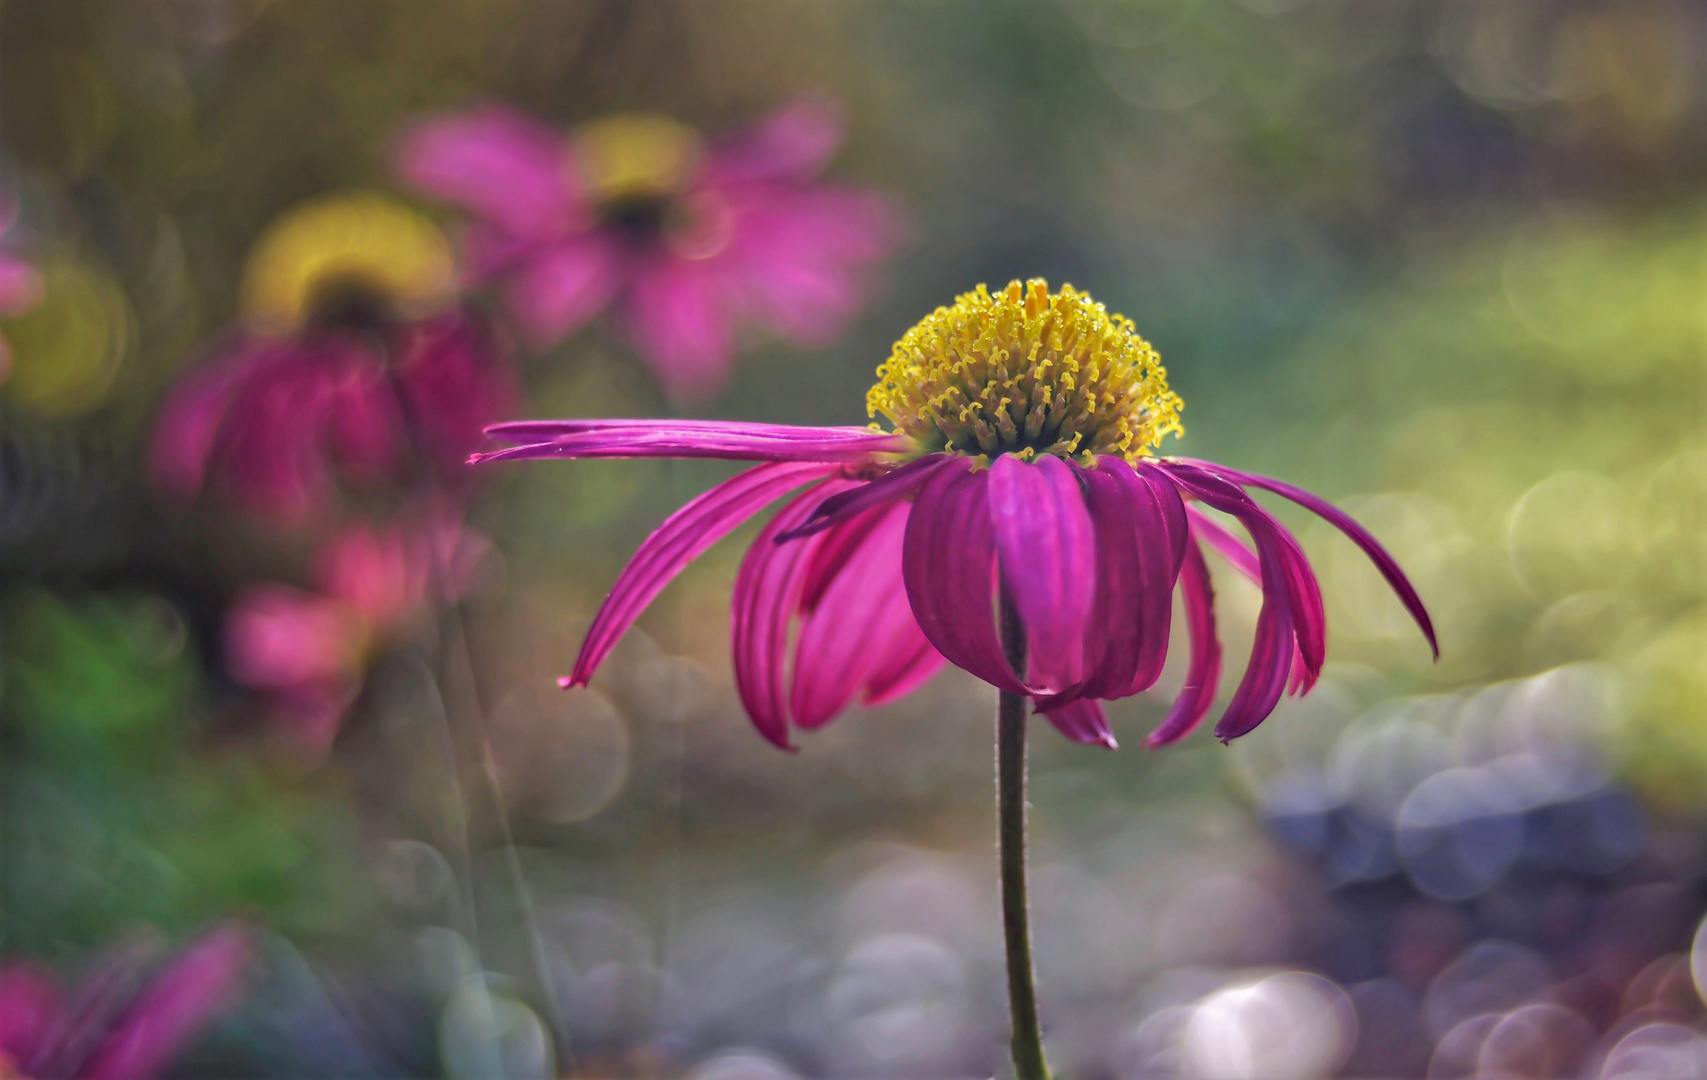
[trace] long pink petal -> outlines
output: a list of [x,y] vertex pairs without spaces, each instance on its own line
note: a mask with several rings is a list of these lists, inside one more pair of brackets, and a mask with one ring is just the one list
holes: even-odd
[[863,698],[865,705],[874,707],[905,696],[930,678],[947,662],[919,629],[916,618],[911,618],[908,623],[884,649],[882,657],[870,676]]
[[822,499],[840,489],[845,481],[831,481],[796,498],[768,522],[744,557],[735,583],[731,622],[731,637],[736,686],[750,719],[766,739],[782,749],[790,749],[787,677],[788,633],[797,605],[807,565],[820,538],[814,537],[788,544],[775,544],[776,536],[806,519]]
[[578,329],[611,303],[625,282],[622,251],[613,240],[595,231],[563,239],[532,252],[515,266],[507,281],[507,300],[515,321],[531,343],[541,348],[553,345]]
[[989,469],[989,506],[1004,587],[1015,604],[1030,637],[1033,680],[1060,691],[1078,682],[1085,674],[1085,636],[1096,595],[1096,536],[1075,467],[1050,454],[1028,464],[1011,455],[1000,455]]
[[217,929],[192,945],[155,978],[80,1072],[77,1080],[147,1080],[161,1072],[203,1027],[231,1005],[254,948],[249,930],[234,924]]
[[1175,459],[1227,477],[1239,483],[1269,491],[1292,501],[1318,515],[1340,530],[1369,557],[1425,635],[1437,660],[1439,656],[1438,640],[1430,617],[1420,597],[1396,560],[1367,530],[1347,514],[1320,497],[1295,486],[1262,475],[1229,469],[1213,463],[1181,458]]
[[827,500],[807,523],[780,538],[784,541],[817,532],[880,505],[907,497],[928,482],[935,471],[941,468],[950,460],[946,455],[932,454],[902,465],[858,487]]
[[1261,579],[1257,556],[1242,540],[1198,510],[1194,507],[1186,510],[1190,518],[1192,532],[1244,576],[1254,583],[1260,583]]
[[1249,732],[1271,713],[1284,692],[1297,640],[1286,560],[1278,534],[1278,526],[1230,481],[1188,465],[1171,462],[1165,472],[1189,495],[1218,510],[1239,516],[1257,546],[1263,598],[1248,667],[1216,729],[1217,738],[1227,741]]
[[1135,470],[1123,460],[1106,456],[1095,471],[1086,471],[1087,501],[1097,533],[1097,603],[1088,644],[1101,648],[1085,697],[1121,698],[1145,690],[1158,679],[1168,651],[1173,590],[1184,555],[1184,506],[1171,482]]
[[656,595],[695,558],[778,497],[806,483],[835,472],[834,465],[776,463],[752,468],[705,492],[671,515],[637,550],[593,620],[566,686],[585,686],[619,639]]
[[487,435],[511,441],[528,442],[547,441],[565,436],[615,432],[647,432],[680,436],[699,434],[746,437],[783,441],[818,441],[835,438],[864,442],[879,438],[895,438],[867,427],[785,425],[742,421],[634,418],[581,419],[510,421],[488,425],[484,430]]
[[12,964],[0,970],[0,1061],[20,1066],[36,1054],[42,1039],[54,1022],[62,1007],[58,989],[46,973],[28,964]]
[[953,458],[919,491],[908,521],[903,550],[903,578],[912,609],[926,638],[952,663],[1002,690],[1029,694],[1034,691],[1009,666],[995,627],[994,602],[996,548],[988,502],[988,471],[972,472],[969,459]]
[[407,184],[427,194],[462,205],[518,236],[555,236],[583,214],[583,199],[574,182],[565,140],[555,132],[521,114],[497,105],[420,121],[407,130],[399,142],[395,158],[396,172]]
[[784,439],[694,431],[672,432],[668,430],[624,429],[561,436],[550,440],[470,455],[471,464],[508,460],[599,458],[647,458],[656,457],[767,461],[857,462],[874,454],[895,452],[900,443],[895,436],[868,433],[863,440],[834,435],[814,440],[795,438]]
[[831,159],[843,138],[842,112],[833,101],[818,98],[802,100],[780,109],[750,129],[728,137],[713,148],[705,174],[711,183],[728,184],[806,180],[818,174]]
[[1216,629],[1213,591],[1206,563],[1197,540],[1192,538],[1187,540],[1180,578],[1182,599],[1190,638],[1191,653],[1185,682],[1167,718],[1146,738],[1146,745],[1154,748],[1177,741],[1196,727],[1211,707],[1217,691],[1222,664],[1221,649]]
[[[871,511],[878,523],[863,531],[861,540],[842,562],[839,570],[803,614],[795,654],[791,706],[796,723],[805,728],[816,728],[830,721],[849,703],[887,656],[881,650],[914,623],[902,579],[902,544],[908,516],[906,506],[894,505]],[[825,545],[832,543],[837,531],[859,529],[860,522],[848,522],[822,537]]]
[[1068,703],[1053,707],[1042,713],[1065,737],[1082,744],[1100,746],[1110,749],[1118,748],[1101,703],[1093,699],[1080,698]]

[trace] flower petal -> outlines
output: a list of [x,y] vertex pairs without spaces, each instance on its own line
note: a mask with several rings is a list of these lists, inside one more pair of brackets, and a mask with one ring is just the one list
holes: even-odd
[[1185,510],[1177,490],[1168,480],[1135,470],[1121,458],[1104,457],[1096,470],[1085,472],[1086,502],[1097,534],[1097,596],[1087,643],[1093,659],[1092,672],[1083,696],[1098,698],[1123,698],[1147,689],[1159,676],[1165,661],[1171,627],[1172,594],[1184,554]]
[[406,183],[427,194],[464,206],[508,231],[521,236],[556,235],[582,213],[583,200],[574,183],[565,140],[553,130],[517,112],[496,105],[419,121],[406,131],[397,148],[394,168]]
[[[884,649],[866,685],[863,700],[868,707],[875,707],[906,695],[932,677],[947,661],[927,639],[912,616],[910,605],[907,623]],[[907,603],[903,593],[902,604]]]
[[711,153],[706,176],[714,183],[725,184],[806,180],[818,174],[831,159],[842,140],[843,125],[841,111],[832,100],[809,97],[778,110],[753,127],[722,140]]
[[811,538],[789,544],[775,544],[776,536],[806,519],[823,499],[841,488],[845,482],[832,480],[794,499],[766,525],[747,552],[736,579],[731,618],[732,652],[737,690],[749,716],[761,734],[779,748],[792,749],[788,732],[789,724],[787,670],[789,627],[796,611],[807,566],[821,538]]
[[621,252],[609,238],[597,233],[585,233],[560,240],[533,252],[518,262],[508,279],[507,302],[518,326],[534,347],[543,348],[555,344],[593,318],[612,301],[625,281]]
[[805,728],[821,727],[839,713],[867,683],[876,667],[889,658],[884,648],[916,623],[907,602],[902,576],[902,547],[909,507],[893,505],[870,512],[877,522],[861,530],[862,521],[850,521],[823,535],[819,553],[835,542],[837,533],[859,531],[860,539],[836,572],[803,613],[795,654],[791,706],[796,723]]
[[1096,536],[1075,467],[1053,455],[1044,455],[1031,464],[1005,454],[997,457],[989,471],[989,507],[1004,585],[1029,633],[1034,681],[1058,690],[1079,683],[1085,672],[1085,635],[1096,594]]
[[512,441],[535,442],[567,436],[593,433],[637,430],[678,435],[701,434],[740,436],[786,441],[818,441],[832,437],[862,442],[878,438],[895,438],[867,427],[841,426],[807,426],[716,420],[629,418],[585,419],[511,421],[488,425],[484,430],[487,435]]
[[909,518],[903,547],[903,578],[911,606],[921,630],[938,651],[952,663],[1002,690],[1018,693],[1033,692],[1009,666],[995,627],[994,600],[996,548],[988,505],[988,471],[972,472],[970,460],[958,457],[939,470],[919,492]]
[[668,457],[768,461],[855,462],[879,453],[892,453],[906,444],[896,436],[871,432],[853,438],[832,428],[818,438],[791,434],[780,436],[742,432],[734,429],[694,428],[662,422],[655,425],[637,425],[562,435],[543,441],[470,455],[470,464],[496,461],[555,458],[637,458]]
[[1190,639],[1191,655],[1185,682],[1167,718],[1146,738],[1146,745],[1154,748],[1174,742],[1191,731],[1207,713],[1216,695],[1222,663],[1221,649],[1216,630],[1213,589],[1201,548],[1195,538],[1188,538],[1180,576],[1181,592]]
[[922,487],[936,471],[950,460],[947,455],[931,454],[902,465],[860,486],[827,500],[807,523],[778,539],[785,541],[815,533],[876,506],[903,498]]
[[1290,500],[1318,515],[1340,530],[1369,557],[1425,635],[1437,660],[1439,656],[1439,647],[1432,621],[1420,597],[1396,560],[1369,532],[1347,514],[1320,497],[1295,486],[1261,475],[1239,471],[1192,459],[1173,459],[1224,475],[1239,483],[1266,490]]
[[776,463],[751,468],[700,495],[670,516],[637,550],[593,620],[566,686],[585,686],[618,640],[657,594],[696,557],[778,497],[813,480],[830,475],[837,467],[805,463]]
[[1080,698],[1041,712],[1061,734],[1078,743],[1116,749],[1117,745],[1100,702],[1087,698]]
[[46,973],[26,964],[11,964],[0,970],[0,1060],[19,1065],[30,1060],[36,1053],[41,1041],[60,1013],[61,999],[56,986]]
[[230,1005],[253,951],[250,931],[233,923],[215,930],[191,946],[155,978],[96,1051],[92,1059],[78,1073],[79,1080],[146,1080],[159,1074],[205,1024]]

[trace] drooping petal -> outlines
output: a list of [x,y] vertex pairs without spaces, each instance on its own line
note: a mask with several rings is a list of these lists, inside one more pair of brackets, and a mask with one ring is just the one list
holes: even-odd
[[867,483],[826,500],[808,522],[778,539],[785,541],[820,531],[874,507],[903,498],[922,487],[934,473],[950,460],[946,455],[931,454],[902,465]]
[[1208,712],[1217,693],[1222,661],[1214,614],[1214,595],[1206,563],[1197,540],[1189,537],[1185,546],[1185,556],[1180,575],[1181,593],[1191,645],[1190,659],[1184,684],[1167,718],[1146,738],[1146,745],[1153,748],[1172,743],[1190,732]]
[[240,341],[216,352],[208,364],[184,377],[167,397],[156,424],[149,449],[148,471],[155,486],[172,498],[188,500],[199,494],[205,483],[211,457],[235,393],[254,368],[263,363],[265,350],[248,341]]
[[766,739],[782,749],[793,749],[789,740],[788,649],[789,628],[797,607],[808,563],[821,538],[809,538],[789,544],[775,544],[776,536],[806,519],[822,500],[846,483],[832,480],[794,499],[768,523],[745,555],[736,580],[732,606],[731,635],[736,687],[751,720]]
[[712,183],[731,184],[807,180],[821,172],[841,143],[843,126],[841,111],[832,100],[809,97],[778,110],[753,127],[726,138],[712,149],[705,174]]
[[949,661],[998,688],[1021,694],[1034,691],[1009,666],[995,626],[994,603],[996,547],[987,494],[989,471],[973,472],[967,458],[952,458],[952,464],[937,470],[918,494],[909,518],[903,549],[903,577],[911,607],[925,636]]
[[1260,584],[1261,577],[1256,553],[1232,533],[1195,508],[1188,508],[1192,532],[1250,581]]
[[1029,633],[1034,680],[1059,691],[1082,680],[1085,670],[1085,635],[1096,593],[1096,536],[1074,466],[1051,454],[1027,464],[1012,455],[1000,455],[989,469],[988,500],[1003,583]]
[[894,505],[869,512],[877,521],[869,528],[861,529],[862,521],[849,521],[822,536],[819,552],[836,541],[837,532],[860,532],[859,544],[840,561],[839,569],[803,611],[795,655],[791,701],[794,721],[804,728],[821,727],[841,711],[868,682],[873,671],[888,658],[883,648],[916,623],[907,602],[902,576],[902,545],[908,514],[906,505]]
[[634,430],[677,435],[704,434],[743,436],[784,441],[815,441],[838,438],[863,442],[878,437],[889,437],[868,427],[842,426],[808,426],[717,420],[630,418],[584,419],[511,421],[488,425],[484,430],[487,435],[515,442],[539,442],[572,435]]
[[484,427],[510,413],[519,395],[508,357],[489,327],[469,313],[457,311],[413,324],[402,339],[396,364],[397,382],[406,399],[417,440],[424,441],[447,479],[467,481],[466,458],[479,442]]
[[710,427],[690,428],[664,422],[654,425],[637,425],[558,436],[548,440],[471,455],[470,463],[512,460],[558,458],[637,458],[668,457],[763,461],[855,462],[874,454],[895,452],[906,444],[902,438],[868,431],[854,438],[833,429],[819,437],[738,430],[736,426],[720,429]]
[[59,990],[46,973],[26,964],[12,964],[0,970],[0,1061],[15,1065],[29,1060],[36,1054],[39,1044],[55,1021],[61,1008]]
[[250,931],[235,924],[218,928],[188,948],[144,990],[78,1075],[79,1080],[147,1080],[159,1074],[205,1025],[231,1005],[253,950]]
[[399,176],[417,190],[466,207],[518,236],[555,235],[579,217],[583,199],[572,177],[565,140],[554,131],[514,111],[496,105],[480,109],[421,121],[406,131],[399,144],[394,165]]
[[225,620],[225,658],[232,678],[242,686],[272,691],[350,679],[369,627],[349,604],[282,585],[262,583],[248,587],[238,598]]
[[1436,660],[1439,656],[1439,647],[1432,621],[1420,597],[1396,560],[1369,532],[1347,514],[1323,499],[1293,485],[1271,478],[1192,459],[1174,459],[1223,475],[1236,482],[1272,492],[1290,500],[1318,515],[1341,531],[1369,557],[1428,639]]
[[1064,736],[1078,743],[1116,749],[1117,745],[1100,702],[1087,698],[1080,698],[1041,712]]
[[908,622],[885,647],[868,681],[863,698],[865,704],[873,707],[900,698],[920,686],[938,671],[947,661],[928,640],[918,626],[916,618],[909,617]]
[[1105,457],[1096,470],[1084,472],[1087,505],[1096,531],[1096,602],[1087,641],[1093,660],[1091,676],[1082,693],[1091,698],[1121,698],[1147,689],[1159,676],[1167,654],[1174,586],[1184,554],[1184,506],[1173,484],[1134,469],[1121,458]]
[[716,542],[779,497],[815,479],[831,475],[837,467],[808,463],[775,463],[752,468],[698,496],[669,517],[637,550],[592,622],[566,686],[584,686],[621,637],[655,596],[686,566]]
[[729,292],[713,261],[658,258],[635,272],[624,313],[629,332],[642,358],[651,366],[668,394],[683,401],[700,400],[713,394],[727,377],[734,344]]
[[[537,348],[555,344],[593,318],[613,300],[625,281],[622,252],[614,240],[599,233],[591,232],[563,239],[535,251],[517,265],[507,284],[507,302],[519,328]],[[499,261],[489,256],[488,262]]]

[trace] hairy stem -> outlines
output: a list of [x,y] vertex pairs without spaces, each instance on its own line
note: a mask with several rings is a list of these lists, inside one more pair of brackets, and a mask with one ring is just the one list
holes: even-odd
[[[1001,894],[1012,1029],[1011,1054],[1018,1080],[1048,1080],[1037,1009],[1028,914],[1026,844],[1026,697],[999,690],[997,720],[997,779]],[[1023,676],[1027,660],[1027,638],[1019,615],[1004,592],[1000,604],[1001,640],[1011,667]]]

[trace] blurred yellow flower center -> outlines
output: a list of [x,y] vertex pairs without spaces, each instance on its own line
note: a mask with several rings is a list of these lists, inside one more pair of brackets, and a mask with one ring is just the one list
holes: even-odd
[[573,134],[574,166],[594,203],[607,205],[635,200],[658,200],[674,194],[686,184],[699,157],[702,140],[693,129],[667,116],[634,112],[583,123]]
[[1132,460],[1149,454],[1168,433],[1181,434],[1181,400],[1171,391],[1157,353],[1128,320],[1067,285],[1051,295],[1046,282],[1036,278],[1023,285],[1015,280],[993,295],[982,285],[921,320],[896,343],[867,398],[869,415],[884,417],[927,449],[989,455],[1012,452],[1027,460],[1042,452],[1060,456],[1117,454]]
[[429,219],[399,202],[379,194],[355,193],[325,197],[292,210],[272,225],[253,250],[244,275],[242,303],[246,317],[262,329],[286,333],[351,302],[381,306],[386,314],[409,315],[444,305],[456,290],[455,264],[448,240]]

